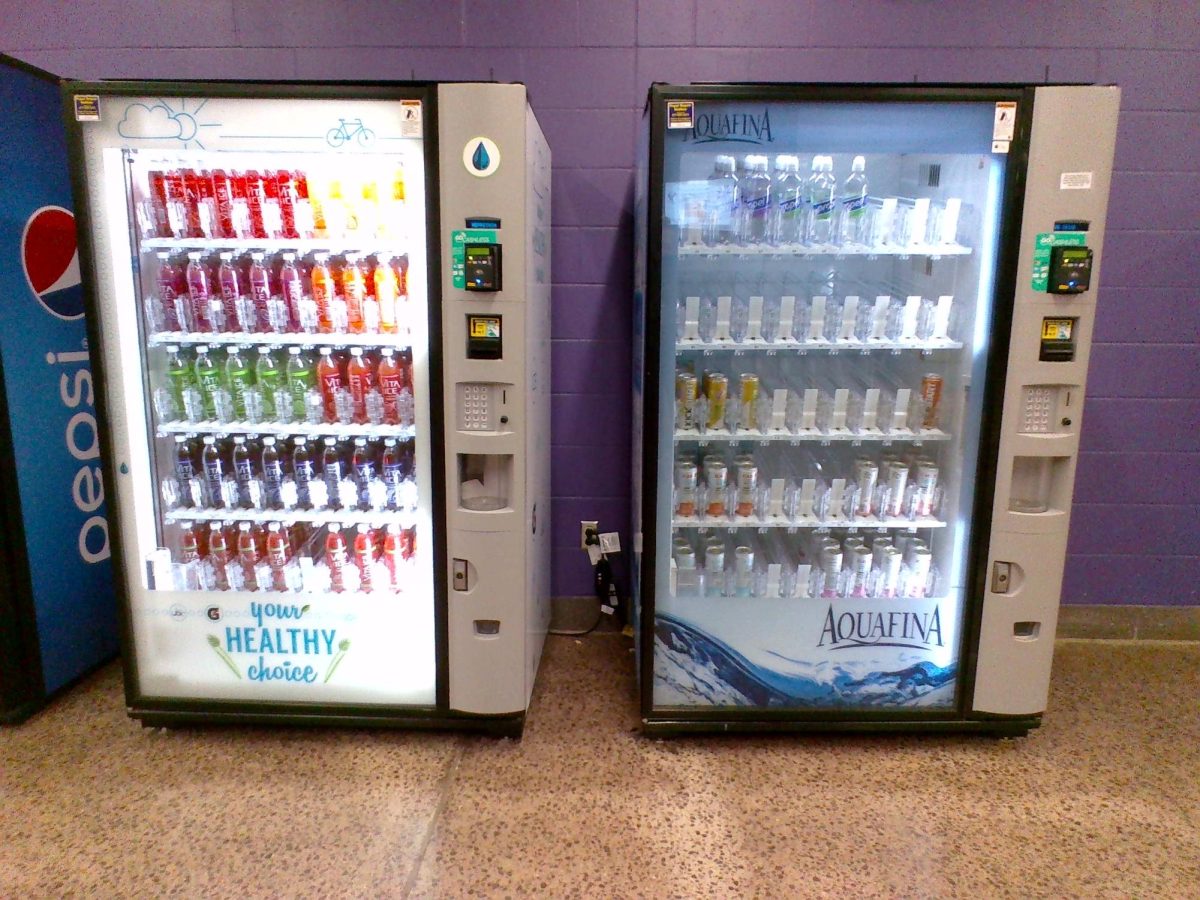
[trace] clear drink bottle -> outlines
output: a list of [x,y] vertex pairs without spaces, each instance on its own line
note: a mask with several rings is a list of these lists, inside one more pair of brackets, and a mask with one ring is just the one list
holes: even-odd
[[814,159],[814,175],[809,181],[810,230],[809,241],[815,244],[830,244],[833,239],[833,222],[836,203],[836,183],[832,169],[832,157],[821,156]]
[[732,156],[720,155],[714,159],[714,169],[708,180],[708,196],[706,204],[704,239],[708,245],[725,245],[734,243],[735,239],[736,218],[740,199],[738,178],[735,173],[736,162]]
[[776,156],[776,178],[774,188],[774,202],[772,206],[773,220],[772,224],[773,242],[778,245],[798,244],[803,241],[804,202],[803,181],[799,174],[799,161],[797,157],[789,155]]
[[865,158],[860,155],[853,158],[852,171],[844,183],[841,193],[840,228],[841,241],[848,244],[865,245],[868,241],[867,229],[868,219],[867,212],[868,184],[865,172]]
[[192,485],[196,476],[196,470],[193,458],[193,452],[191,442],[183,435],[175,435],[174,473],[180,488],[180,504],[189,507],[194,505]]
[[765,243],[769,236],[769,224],[771,208],[771,194],[772,184],[768,169],[768,160],[766,156],[758,155],[750,155],[745,158],[747,177],[741,187],[742,199],[741,210],[740,238],[742,243],[750,245]]

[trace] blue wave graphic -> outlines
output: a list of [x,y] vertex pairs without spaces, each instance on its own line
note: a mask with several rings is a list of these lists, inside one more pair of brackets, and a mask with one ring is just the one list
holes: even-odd
[[952,708],[957,674],[956,664],[944,668],[924,660],[896,671],[877,671],[859,675],[838,664],[824,668],[774,654],[781,662],[804,665],[816,671],[812,674],[782,671],[754,663],[719,639],[668,615],[656,615],[654,661],[655,703],[661,705],[743,706],[769,708]]

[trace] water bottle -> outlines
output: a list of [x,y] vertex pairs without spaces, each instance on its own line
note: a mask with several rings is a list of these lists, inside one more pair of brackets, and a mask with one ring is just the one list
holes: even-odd
[[865,158],[860,155],[853,158],[852,171],[845,181],[841,192],[840,233],[841,242],[845,244],[864,245],[868,243],[867,214],[868,182],[865,173]]
[[753,245],[765,243],[769,237],[769,225],[771,206],[771,194],[772,182],[768,170],[768,157],[760,155],[746,156],[745,165],[748,173],[742,192],[740,239],[742,244]]
[[776,177],[773,191],[774,201],[772,208],[772,242],[778,245],[783,245],[800,243],[803,238],[804,204],[804,184],[799,174],[799,157],[788,155],[780,155],[775,158]]
[[739,204],[739,184],[735,171],[735,160],[732,156],[720,155],[714,159],[714,169],[708,180],[709,197],[706,206],[706,217],[704,233],[705,243],[711,246],[726,245],[734,242],[735,217]]
[[833,238],[833,223],[836,200],[837,185],[833,175],[832,158],[827,156],[821,156],[814,159],[814,174],[809,180],[810,230],[809,241],[814,244],[830,244]]

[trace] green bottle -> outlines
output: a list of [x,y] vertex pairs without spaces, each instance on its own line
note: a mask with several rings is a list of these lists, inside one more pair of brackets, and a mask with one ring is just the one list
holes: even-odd
[[286,369],[287,386],[293,401],[293,415],[295,420],[303,422],[306,416],[305,403],[307,392],[316,387],[316,375],[311,362],[302,356],[300,347],[289,347],[289,353]]
[[275,396],[277,391],[283,386],[284,379],[282,370],[278,362],[273,355],[270,347],[259,347],[257,351],[258,355],[256,360],[254,374],[255,380],[262,394],[264,420],[270,421],[276,418]]
[[226,388],[225,376],[218,364],[209,355],[209,348],[205,345],[201,345],[196,348],[197,355],[195,363],[196,383],[202,395],[205,418],[211,420],[217,419],[216,396],[218,391]]
[[185,359],[177,345],[168,345],[166,349],[169,355],[167,361],[167,374],[168,386],[180,418],[186,418],[187,412],[185,401],[185,391],[190,388],[195,389],[196,385],[195,373],[191,364]]
[[254,385],[254,373],[240,353],[240,347],[230,345],[227,349],[228,358],[225,367],[225,374],[227,385],[232,395],[235,420],[245,421],[247,417],[245,390]]

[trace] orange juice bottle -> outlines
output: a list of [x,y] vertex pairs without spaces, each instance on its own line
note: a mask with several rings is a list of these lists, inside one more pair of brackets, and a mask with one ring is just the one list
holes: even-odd
[[358,255],[349,253],[346,257],[346,263],[341,273],[343,293],[347,307],[347,319],[349,331],[353,333],[361,333],[365,330],[364,317],[365,279]]
[[373,276],[376,299],[379,307],[380,332],[393,334],[399,331],[397,312],[398,279],[389,254],[376,254],[377,262]]
[[333,329],[333,323],[330,309],[335,290],[334,280],[328,264],[329,253],[319,253],[314,255],[314,262],[311,273],[311,294],[317,310],[318,329],[323,333],[330,333]]

